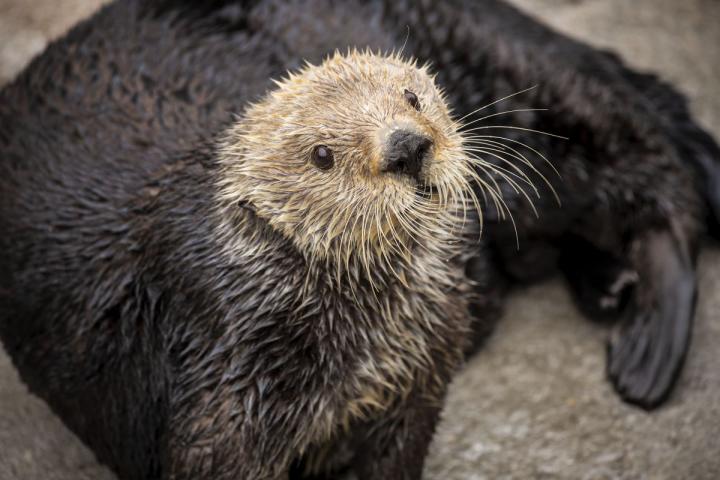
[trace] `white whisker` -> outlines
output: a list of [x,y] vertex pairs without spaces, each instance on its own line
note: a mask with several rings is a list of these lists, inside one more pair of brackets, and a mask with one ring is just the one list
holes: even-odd
[[457,122],[460,122],[471,115],[505,100],[513,97],[527,92],[533,90],[539,86],[535,85],[533,86],[519,91],[496,100],[477,109],[469,113],[457,120]]
[[560,139],[565,140],[569,139],[566,137],[539,130],[521,127],[514,126],[500,125],[489,125],[485,126],[474,127],[471,129],[463,131],[462,133],[466,133],[479,130],[490,129],[507,129],[524,131],[543,135]]
[[458,129],[462,131],[468,126],[487,119],[494,117],[513,113],[524,112],[529,112],[546,111],[549,109],[543,108],[528,108],[524,109],[516,109],[499,112],[494,113],[468,122]]

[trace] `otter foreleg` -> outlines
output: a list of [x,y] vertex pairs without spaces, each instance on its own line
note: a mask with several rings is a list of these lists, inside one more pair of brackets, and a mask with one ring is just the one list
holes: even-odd
[[198,433],[207,426],[201,425],[202,421],[197,421],[194,425],[189,422],[187,430],[175,431],[165,459],[166,467],[162,479],[175,480],[192,480],[196,479],[221,480],[289,480],[289,463],[282,460],[281,450],[277,452],[278,456],[266,455],[261,451],[261,437],[241,433],[243,427],[226,425],[227,431],[223,432],[218,430],[217,434]]
[[394,414],[387,416],[380,422],[369,425],[357,449],[353,468],[359,480],[385,479],[390,480],[421,480],[425,458],[437,424],[442,404],[442,399],[435,400],[420,393],[412,394],[407,404],[396,410]]
[[180,480],[287,480],[292,462],[298,453],[299,445],[307,443],[311,430],[312,415],[300,408],[293,408],[294,402],[300,395],[296,392],[282,398],[276,397],[259,399],[257,393],[237,391],[224,385],[214,391],[178,392],[176,396],[177,402],[170,408],[174,411],[170,418],[163,464],[163,479]]

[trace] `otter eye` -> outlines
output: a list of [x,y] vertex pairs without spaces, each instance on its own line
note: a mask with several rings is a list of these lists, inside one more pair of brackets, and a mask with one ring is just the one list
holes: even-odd
[[328,170],[333,166],[334,162],[334,157],[331,149],[324,145],[319,145],[314,147],[312,154],[312,161],[316,167],[322,170]]
[[405,88],[404,93],[404,97],[409,104],[415,109],[419,111],[420,109],[420,103],[418,98],[416,94]]

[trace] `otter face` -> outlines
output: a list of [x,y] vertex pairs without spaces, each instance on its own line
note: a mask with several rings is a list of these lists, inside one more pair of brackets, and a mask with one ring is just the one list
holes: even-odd
[[367,263],[394,255],[409,255],[415,243],[447,238],[458,209],[464,208],[471,190],[468,180],[472,175],[456,124],[451,118],[443,96],[425,67],[419,67],[398,57],[353,52],[346,55],[336,54],[318,66],[307,65],[304,69],[276,83],[277,87],[258,103],[251,106],[241,120],[229,130],[221,149],[223,168],[221,190],[223,198],[236,202],[242,200],[252,205],[258,215],[291,240],[307,255],[324,258],[358,255]]

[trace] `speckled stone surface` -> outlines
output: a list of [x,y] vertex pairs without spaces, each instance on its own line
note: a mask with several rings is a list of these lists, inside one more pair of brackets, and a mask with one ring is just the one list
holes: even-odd
[[[473,358],[453,383],[444,415],[429,458],[425,478],[435,480],[614,479],[711,480],[720,478],[720,249],[708,246],[700,258],[700,297],[691,353],[675,394],[666,406],[650,414],[622,404],[604,379],[604,341],[608,329],[584,320],[571,304],[563,282],[559,279],[512,294],[502,322],[485,350]],[[697,117],[720,138],[720,2],[715,0],[511,0],[560,30],[599,46],[617,49],[632,66],[659,72],[690,96]],[[114,478],[38,399],[29,395],[5,354],[0,351],[0,480],[109,480]],[[103,0],[0,0],[0,83],[6,82],[52,39],[99,6]]]

